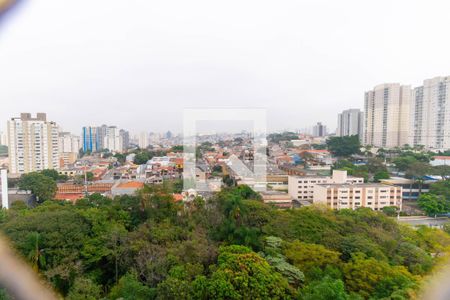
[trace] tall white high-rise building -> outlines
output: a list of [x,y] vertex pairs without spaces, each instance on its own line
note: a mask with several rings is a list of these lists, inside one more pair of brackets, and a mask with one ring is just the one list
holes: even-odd
[[148,147],[149,145],[149,134],[146,132],[141,132],[138,137],[138,144],[139,148],[144,149]]
[[59,132],[59,144],[60,166],[65,167],[74,163],[75,163],[78,157],[79,151],[81,147],[81,138],[68,132]]
[[411,104],[411,125],[410,144],[415,145],[421,145],[427,148],[438,149],[450,149],[450,76],[445,77],[437,77],[425,80],[422,86],[417,87],[413,90],[413,94]]
[[59,135],[59,151],[69,153],[67,152],[78,153],[81,147],[81,140],[79,136],[74,135],[69,132],[60,132]]
[[380,84],[372,90],[365,93],[364,137],[363,142],[367,145],[372,145],[378,147],[384,147],[389,148],[402,146],[409,143],[409,122],[411,94],[411,90],[410,86],[404,86],[397,83]]
[[339,136],[346,136],[359,135],[360,138],[362,138],[363,130],[363,122],[364,114],[358,109],[349,109],[344,111],[338,115],[338,125],[336,135]]
[[10,173],[15,174],[22,174],[34,171],[38,171],[46,169],[59,169],[59,154],[58,131],[58,127],[55,122],[46,121],[46,113],[40,113],[34,118],[28,113],[22,113],[20,117],[13,118],[7,122],[7,126],[9,150],[9,165]]
[[122,128],[119,132],[122,144],[122,152],[124,152],[129,149],[130,143],[130,135],[128,131],[123,129]]
[[104,138],[103,143],[104,148],[110,150],[108,151],[117,152],[122,152],[123,148],[122,142],[120,134],[120,130],[115,126],[108,126],[106,130]]

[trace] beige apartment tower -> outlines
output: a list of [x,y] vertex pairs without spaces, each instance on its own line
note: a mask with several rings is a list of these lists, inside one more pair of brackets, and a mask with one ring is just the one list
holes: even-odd
[[40,171],[46,169],[57,169],[59,165],[58,128],[57,123],[46,121],[46,113],[40,113],[34,118],[28,113],[22,113],[20,117],[13,118],[7,122],[7,127],[9,150],[9,169],[11,174],[18,175],[36,171]]
[[364,137],[363,142],[367,145],[372,145],[376,147],[390,148],[402,146],[409,143],[410,112],[411,90],[410,86],[404,86],[397,83],[380,84],[372,90],[365,93]]

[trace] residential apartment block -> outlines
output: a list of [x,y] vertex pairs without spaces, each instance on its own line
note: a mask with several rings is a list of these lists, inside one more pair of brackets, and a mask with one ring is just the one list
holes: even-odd
[[385,148],[399,147],[409,143],[410,121],[410,112],[411,90],[410,86],[404,86],[397,83],[380,84],[372,90],[365,93],[365,101],[364,105],[365,109],[364,116],[364,144],[379,147],[387,147]]
[[150,145],[149,134],[146,132],[141,132],[138,136],[138,144],[139,148],[144,149],[145,149]]
[[113,152],[122,152],[123,150],[123,141],[120,134],[120,130],[115,126],[111,126],[106,129],[106,132],[103,141],[103,148],[109,150]]
[[100,137],[98,133],[98,127],[88,126],[82,128],[82,146],[83,152],[96,152],[102,149],[102,145],[100,141]]
[[332,183],[340,184],[351,183],[349,184],[364,183],[364,179],[359,177],[346,176],[348,171],[334,170],[332,176],[289,176],[288,181],[288,192],[290,196],[294,199],[301,200],[313,200],[314,196],[314,187],[318,184],[334,184]]
[[319,122],[314,126],[313,127],[313,136],[316,137],[323,137],[327,135],[327,129],[325,125],[324,125],[320,122]]
[[380,184],[363,184],[319,184],[315,185],[314,189],[313,204],[323,204],[332,209],[356,209],[360,207],[367,207],[376,210],[380,210],[384,207],[389,206],[397,206],[401,211],[402,205],[402,187]]
[[115,126],[101,125],[103,126],[97,127],[90,126],[82,128],[82,147],[84,152],[98,152],[104,149],[107,149],[114,152],[123,152],[128,149],[130,141],[129,135],[128,131],[123,130],[119,129]]
[[59,149],[61,153],[78,153],[81,147],[80,142],[80,137],[72,134],[69,132],[60,132],[59,135]]
[[363,125],[364,114],[361,110],[357,109],[349,109],[344,111],[338,115],[338,125],[336,135],[339,136],[346,136],[359,135],[360,138],[362,138],[363,134],[364,123]]
[[28,113],[22,113],[20,117],[13,118],[7,122],[7,126],[9,150],[9,169],[10,173],[18,175],[36,171],[40,171],[46,169],[59,169],[59,152],[58,127],[55,122],[46,121],[46,113],[40,113],[34,118]]
[[411,124],[410,145],[422,145],[428,148],[441,150],[450,149],[450,76],[446,77],[437,77],[425,80],[422,86],[416,87],[413,91],[411,107]]

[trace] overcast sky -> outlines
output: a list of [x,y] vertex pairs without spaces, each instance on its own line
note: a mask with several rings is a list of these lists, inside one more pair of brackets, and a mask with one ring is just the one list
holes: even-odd
[[134,131],[181,131],[183,108],[255,107],[268,109],[268,125],[271,130],[305,128],[320,120],[334,130],[336,126],[338,111],[350,108],[362,108],[364,91],[384,82],[398,82],[419,86],[423,79],[450,74],[450,1],[354,0],[267,1],[257,0],[222,1],[204,0],[125,1],[111,0],[27,0],[15,9],[6,22],[0,23],[0,130],[4,130],[7,119],[22,112],[46,112],[49,119],[57,122],[65,129],[80,134],[81,126],[87,124],[100,125],[104,123],[118,126]]

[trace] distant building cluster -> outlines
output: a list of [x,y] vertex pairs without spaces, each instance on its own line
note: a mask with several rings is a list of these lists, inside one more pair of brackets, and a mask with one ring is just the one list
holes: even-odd
[[125,130],[117,128],[116,126],[111,126],[103,125],[99,127],[90,126],[86,126],[82,128],[82,144],[83,152],[98,152],[104,150],[108,150],[112,152],[117,152],[121,153],[127,150],[130,144],[130,139],[129,132]]
[[401,85],[397,83],[382,84],[377,86],[372,90],[365,93],[364,110],[364,131],[362,140],[364,144],[387,148],[400,147],[407,144],[415,146],[423,146],[428,149],[442,150],[450,149],[450,76],[425,79],[423,85],[412,89],[407,85]]
[[362,136],[363,132],[363,126],[364,114],[358,109],[349,109],[344,111],[338,115],[338,125],[336,135],[339,136],[348,136],[357,135]]
[[[197,138],[195,173],[190,174],[192,178],[207,185],[207,189],[190,189],[173,195],[175,201],[192,201],[202,191],[214,192],[219,190],[225,185],[247,185],[255,190],[266,187],[260,194],[262,201],[281,208],[286,208],[314,204],[321,204],[333,209],[356,209],[364,206],[377,211],[392,205],[402,210],[403,200],[416,200],[421,192],[428,189],[430,182],[424,181],[420,187],[412,180],[399,177],[384,179],[379,183],[365,183],[364,178],[348,176],[346,171],[331,170],[336,160],[326,148],[329,133],[325,124],[318,123],[303,132],[289,132],[273,134],[264,155],[254,148],[252,133],[201,134]],[[161,133],[144,132],[131,136],[129,132],[116,126],[83,126],[80,136],[61,130],[55,122],[48,121],[45,113],[38,113],[35,117],[28,113],[23,113],[18,117],[11,118],[7,123],[7,130],[0,135],[0,145],[7,145],[9,174],[16,176],[46,169],[55,169],[69,178],[69,182],[58,184],[56,199],[75,201],[90,193],[97,192],[110,197],[134,193],[146,184],[161,184],[167,180],[174,181],[182,178],[184,168],[183,145],[182,137],[171,132]],[[397,83],[387,83],[378,85],[364,94],[364,111],[357,109],[348,109],[339,113],[336,135],[341,137],[358,135],[362,144],[376,147],[393,148],[405,145],[421,146],[433,150],[450,150],[450,76],[425,80],[423,85],[415,88]],[[251,176],[259,154],[263,155],[266,160],[267,177]],[[232,162],[237,157],[247,167],[245,175],[235,171]],[[435,164],[449,165],[447,156],[435,156]],[[0,155],[0,166],[4,165],[5,155]]]
[[[166,142],[170,142],[174,137],[174,135],[169,131],[163,134],[151,132],[147,132],[143,131],[145,132],[141,132],[133,137],[132,142],[136,145],[141,149],[145,149],[149,146],[153,144],[157,144],[164,140]],[[181,139],[180,139],[176,141],[179,143],[183,143]]]
[[99,127],[83,127],[81,137],[68,132],[61,131],[58,125],[52,121],[48,121],[45,113],[38,113],[34,117],[29,113],[23,113],[18,117],[14,117],[7,121],[7,130],[1,134],[0,145],[8,146],[8,161],[9,173],[17,175],[48,169],[61,169],[67,166],[75,163],[79,156],[80,150],[84,152],[97,152],[107,149],[112,152],[124,152],[130,147],[130,139],[128,131],[123,130],[116,127],[103,125]]

